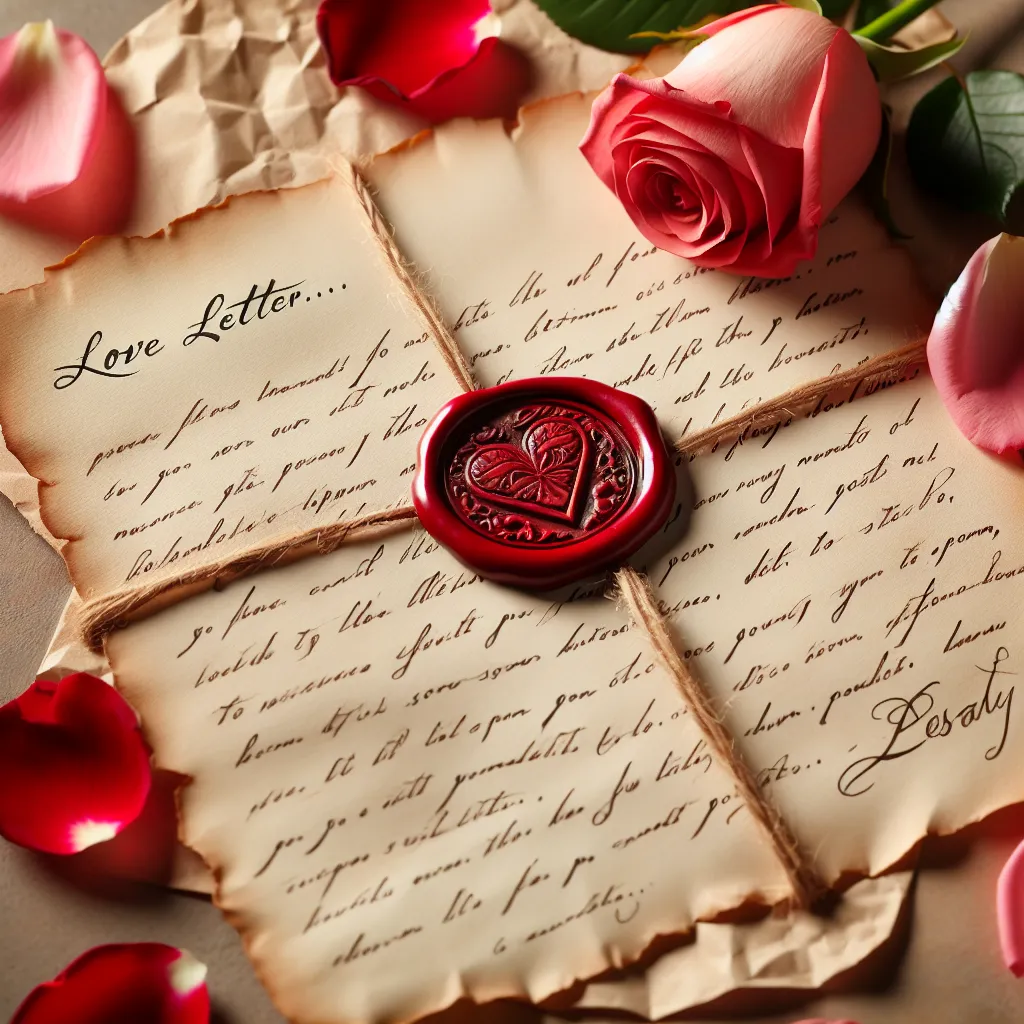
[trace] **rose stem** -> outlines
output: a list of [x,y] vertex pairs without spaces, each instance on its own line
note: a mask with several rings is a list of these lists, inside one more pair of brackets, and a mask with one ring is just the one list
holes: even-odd
[[904,0],[900,4],[858,30],[853,34],[878,42],[884,42],[935,5],[940,0]]

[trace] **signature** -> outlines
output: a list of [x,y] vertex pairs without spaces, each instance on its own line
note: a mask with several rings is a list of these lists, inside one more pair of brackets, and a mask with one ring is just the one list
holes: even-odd
[[838,780],[838,789],[843,795],[853,797],[862,795],[872,789],[876,781],[875,773],[883,764],[911,755],[931,740],[948,737],[956,726],[966,729],[986,720],[993,715],[1002,714],[1002,726],[999,741],[987,749],[984,756],[987,761],[995,760],[1004,749],[1008,736],[1014,687],[1010,686],[1005,692],[997,687],[996,676],[1015,674],[999,667],[1010,657],[1008,649],[1000,646],[989,668],[976,667],[986,676],[985,690],[980,700],[974,700],[955,712],[949,706],[937,710],[937,690],[942,685],[940,680],[932,680],[910,697],[891,697],[878,702],[872,710],[872,719],[887,722],[893,729],[884,748],[880,753],[860,758],[845,769]]

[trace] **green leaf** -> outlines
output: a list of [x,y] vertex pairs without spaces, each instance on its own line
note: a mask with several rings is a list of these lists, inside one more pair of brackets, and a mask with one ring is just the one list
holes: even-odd
[[862,48],[882,82],[891,82],[920,73],[937,65],[950,58],[964,45],[967,37],[960,37],[912,50],[908,50],[884,45],[858,35],[854,33],[853,38]]
[[822,13],[826,17],[835,20],[843,17],[851,6],[854,0],[821,0]]
[[960,208],[991,214],[1016,235],[1024,232],[1024,76],[1011,71],[979,71],[968,74],[964,83],[954,76],[946,79],[923,97],[914,110],[907,132],[908,157],[912,173],[920,186]]
[[711,14],[722,16],[755,6],[764,0],[536,0],[537,4],[556,24],[570,35],[587,44],[613,52],[640,53],[649,51],[656,41],[649,37],[639,37],[639,33],[667,34],[694,25]]
[[705,25],[719,19],[718,15],[712,14],[706,16],[693,25],[668,32],[646,31],[633,34],[632,39],[650,39],[658,42],[687,44],[687,48],[692,48],[709,38],[700,31]]
[[892,110],[885,104],[882,131],[874,157],[862,180],[862,185],[866,191],[872,209],[894,239],[905,240],[911,238],[896,223],[891,210],[888,191],[888,183],[893,147]]

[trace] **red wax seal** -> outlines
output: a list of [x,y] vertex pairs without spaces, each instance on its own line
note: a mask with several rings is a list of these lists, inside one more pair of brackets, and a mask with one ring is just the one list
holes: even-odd
[[619,566],[662,527],[674,504],[676,475],[652,409],[637,397],[584,378],[529,378],[459,396],[440,409],[421,439],[412,499],[424,528],[458,558],[487,579],[534,589],[551,589]]

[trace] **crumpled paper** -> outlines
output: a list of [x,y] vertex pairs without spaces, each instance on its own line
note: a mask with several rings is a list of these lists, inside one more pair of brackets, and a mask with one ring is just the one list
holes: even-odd
[[663,955],[637,979],[589,983],[574,1008],[595,1011],[617,1010],[636,1014],[657,1021],[686,1007],[707,1006],[737,990],[785,989],[814,992],[838,975],[839,959],[848,966],[861,963],[885,944],[896,927],[913,874],[899,873],[851,887],[831,917],[821,917],[802,911],[749,924],[698,923],[694,943]]
[[[356,164],[403,141],[428,125],[355,89],[340,93],[329,81],[315,29],[316,0],[172,0],[117,43],[104,62],[110,80],[123,97],[139,137],[141,174],[138,207],[127,234],[153,234],[175,219],[235,193],[305,184],[329,174],[331,157],[340,152]],[[701,924],[694,942],[663,956],[645,971],[625,980],[595,982],[585,987],[577,1007],[589,1010],[625,1010],[653,1019],[706,1004],[738,988],[816,989],[882,947],[890,935],[911,887],[912,874],[902,873],[854,885],[836,916],[826,919],[800,914],[748,924]],[[528,0],[495,0],[503,38],[529,55],[536,71],[533,89],[526,101],[602,87],[615,72],[627,68],[634,59],[583,46],[562,33]],[[0,292],[28,286],[42,279],[44,268],[65,258],[67,244],[0,221]],[[56,678],[75,670],[109,677],[108,665],[77,642],[76,625],[80,598],[73,592],[39,673]],[[0,448],[0,487],[40,535],[58,551],[61,546],[40,520],[37,486],[6,448]],[[182,850],[175,877],[176,887],[210,893],[211,881],[198,859]]]

